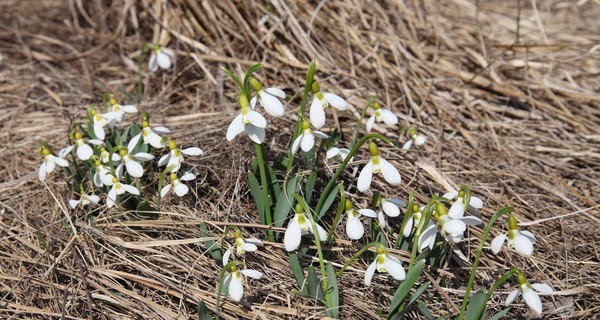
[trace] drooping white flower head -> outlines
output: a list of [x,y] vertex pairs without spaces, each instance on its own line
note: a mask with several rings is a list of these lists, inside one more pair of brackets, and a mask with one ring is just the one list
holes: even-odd
[[164,147],[163,138],[154,132],[155,131],[162,133],[169,133],[171,132],[168,128],[164,127],[150,127],[149,120],[149,116],[147,112],[144,112],[142,116],[142,130],[136,135],[132,138],[128,144],[128,149],[133,150],[138,144],[141,137],[144,144],[149,144],[155,148],[160,148]]
[[[301,242],[301,235],[309,233],[313,233],[313,229],[308,218],[305,215],[304,210],[300,204],[296,204],[294,217],[290,221],[284,235],[284,246],[287,251],[292,251],[296,250],[299,246]],[[320,225],[316,224],[318,235],[320,241],[327,241],[327,232]]]
[[[246,276],[251,278],[258,279],[262,278],[263,274],[256,270],[248,269],[240,270],[235,266],[231,266],[230,270],[224,278],[223,285],[228,288],[228,296],[232,299],[236,301],[240,301],[243,297],[244,292],[242,275]],[[223,259],[223,266],[225,266],[228,262],[229,255],[225,256],[224,254]]]
[[250,101],[251,110],[255,110],[257,97],[263,107],[268,114],[274,117],[281,117],[284,115],[285,111],[283,104],[280,100],[286,98],[285,92],[278,88],[273,87],[265,89],[262,88],[262,86],[258,80],[254,78],[250,79],[250,83],[253,88],[257,93],[257,96],[252,97]]
[[407,150],[411,147],[413,143],[417,146],[423,145],[426,141],[427,139],[424,135],[417,133],[416,129],[410,127],[409,132],[409,136],[410,136],[409,140],[405,142],[402,148],[402,149]]
[[136,196],[140,194],[139,190],[135,187],[128,184],[121,183],[117,177],[113,177],[113,183],[112,187],[107,196],[107,207],[111,208],[116,202],[118,196],[123,194],[126,192]]
[[101,161],[105,164],[109,162],[109,160],[116,165],[121,159],[121,155],[120,157],[119,153],[113,152],[112,155],[106,149],[103,145],[99,147],[100,151],[100,157]]
[[192,147],[181,150],[179,150],[175,141],[171,140],[168,145],[170,151],[159,159],[159,166],[164,166],[165,164],[168,168],[173,166],[172,172],[177,172],[180,168],[183,162],[183,155],[199,156],[203,154],[203,152],[200,148],[196,147]]
[[435,207],[433,217],[437,222],[435,225],[432,221],[428,221],[428,225],[419,238],[419,251],[421,251],[428,247],[432,249],[434,245],[437,233],[438,232],[447,242],[454,243],[459,241],[464,237],[464,233],[468,226],[481,224],[481,220],[477,217],[469,216],[451,217],[448,212],[444,204],[440,202]]
[[[342,162],[346,159],[350,152],[351,151],[345,148],[332,147],[327,151],[326,156],[326,160],[335,159],[333,160],[338,160]],[[349,161],[350,162],[354,161],[352,157]]]
[[463,217],[466,212],[467,208],[467,191],[470,198],[468,205],[474,208],[479,209],[483,208],[483,202],[480,198],[472,196],[466,187],[457,192],[454,191],[444,194],[443,197],[449,200],[456,199],[451,206],[449,213],[450,217],[454,218],[458,218]]
[[376,204],[378,222],[381,228],[383,229],[387,228],[387,217],[398,217],[400,214],[400,208],[406,207],[406,203],[399,199],[386,199],[378,195],[376,198],[377,206]]
[[134,154],[130,154],[136,146],[131,144],[126,148],[121,148],[119,152],[121,159],[121,165],[120,163],[116,170],[117,171],[121,172],[123,165],[131,177],[138,178],[143,176],[144,168],[139,161],[149,161],[154,159],[154,155],[144,152],[139,152]]
[[163,48],[157,45],[153,45],[152,52],[149,61],[149,70],[152,72],[156,72],[159,67],[164,70],[169,69],[172,65],[175,59],[175,54],[173,50],[167,48]]
[[[252,252],[257,250],[257,246],[261,245],[262,246],[263,244],[261,240],[253,238],[244,239],[243,234],[238,230],[236,230],[234,236],[235,234],[235,243],[236,253],[239,255],[245,254],[247,252]],[[226,250],[223,256],[223,260],[228,260],[230,255],[232,254],[232,247]]]
[[525,276],[520,272],[518,272],[517,280],[518,278],[519,287],[511,292],[507,298],[505,305],[508,306],[513,302],[522,294],[525,302],[530,308],[538,314],[542,315],[542,304],[540,299],[539,294],[552,294],[554,291],[549,285],[540,283],[529,284]]
[[409,237],[413,230],[417,228],[423,216],[423,215],[422,211],[424,207],[419,207],[418,205],[414,204],[412,210],[412,211],[407,219],[407,222],[402,231],[404,237]]
[[226,136],[227,140],[231,141],[239,134],[245,131],[249,138],[255,143],[260,144],[265,140],[265,130],[268,126],[266,119],[259,113],[249,106],[247,98],[244,94],[239,95],[239,102],[241,109],[241,113],[235,117],[228,128]]
[[164,186],[161,190],[161,197],[165,197],[170,190],[174,190],[173,191],[178,197],[182,197],[189,192],[189,187],[181,181],[190,181],[195,179],[197,176],[190,172],[184,173],[179,179],[176,173],[172,172],[169,176],[170,177],[171,183]]
[[112,186],[113,184],[113,178],[116,178],[115,177],[111,172],[107,166],[103,164],[102,163],[99,159],[95,159],[95,172],[93,178],[93,180],[94,186],[98,187],[107,186]]
[[321,139],[328,139],[329,136],[319,131],[314,131],[310,129],[310,125],[308,121],[303,120],[302,125],[302,131],[298,137],[294,141],[292,145],[292,151],[294,154],[301,148],[305,152],[309,152],[314,147],[315,143],[315,137]]
[[373,173],[381,173],[387,182],[393,185],[397,185],[401,183],[401,176],[397,169],[386,160],[380,156],[377,146],[374,142],[369,142],[369,151],[372,159],[365,165],[359,175],[357,182],[357,189],[362,192],[364,192],[368,190],[371,184]]
[[125,113],[137,113],[138,111],[137,107],[133,105],[122,105],[117,103],[116,99],[111,95],[109,101],[113,110],[102,115],[108,121],[108,125],[112,128],[116,123],[121,121]]
[[345,209],[347,221],[346,224],[346,232],[349,238],[353,240],[361,239],[364,234],[364,226],[360,219],[360,216],[366,216],[374,219],[377,215],[373,210],[369,209],[362,209],[357,212],[354,210],[352,204],[350,200],[345,200]]
[[103,114],[99,114],[96,109],[92,109],[90,110],[90,114],[92,121],[93,131],[96,138],[100,140],[104,140],[106,134],[104,128],[109,122],[109,121]]
[[405,279],[406,274],[404,269],[400,261],[396,258],[388,254],[387,249],[380,245],[377,249],[377,255],[375,261],[372,262],[367,269],[364,278],[364,282],[366,286],[370,286],[372,278],[376,270],[381,273],[388,273],[395,279],[400,281]]
[[68,167],[69,165],[68,161],[60,157],[53,155],[50,149],[44,145],[41,148],[41,152],[44,158],[42,163],[39,168],[38,175],[39,179],[43,182],[48,174],[54,171],[56,165],[63,167]]
[[77,157],[83,161],[87,161],[94,153],[93,149],[88,143],[95,145],[102,145],[103,141],[95,139],[90,139],[86,142],[83,138],[81,133],[78,131],[73,134],[74,141],[74,145],[69,146],[59,151],[59,155],[61,158],[67,156],[74,148],[76,151]]
[[504,243],[507,242],[509,247],[514,248],[518,252],[525,255],[529,256],[533,254],[535,241],[536,241],[535,236],[531,232],[527,231],[521,231],[517,230],[517,223],[515,218],[511,212],[508,219],[509,231],[505,234],[501,234],[494,238],[491,244],[491,249],[494,254],[498,254],[500,251]]
[[337,110],[347,110],[347,102],[342,98],[337,95],[330,93],[320,91],[320,87],[317,82],[318,81],[313,81],[311,88],[313,95],[312,102],[310,108],[310,121],[313,126],[317,129],[321,129],[325,125],[326,119],[325,113],[325,109],[330,105],[334,106]]
[[72,209],[74,209],[80,204],[83,206],[88,206],[92,208],[98,205],[100,199],[97,195],[93,194],[87,194],[83,188],[80,188],[80,196],[79,200],[77,200],[73,199],[69,200],[69,204]]
[[398,117],[392,112],[386,108],[382,108],[378,102],[373,103],[373,108],[375,109],[375,113],[368,119],[366,128],[369,133],[373,127],[375,121],[379,122],[383,122],[388,125],[394,125],[398,123]]

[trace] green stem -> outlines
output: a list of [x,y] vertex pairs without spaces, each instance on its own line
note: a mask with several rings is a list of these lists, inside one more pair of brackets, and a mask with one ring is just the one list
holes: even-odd
[[338,277],[349,267],[349,265],[353,262],[361,255],[372,247],[377,246],[381,246],[381,243],[375,241],[367,244],[352,256],[342,267],[336,274],[337,278]]
[[340,192],[340,204],[336,213],[336,215],[333,222],[327,238],[327,243],[330,244],[333,238],[333,235],[336,228],[337,227],[343,213],[345,209],[345,193],[344,188],[342,183],[338,184],[338,185]]
[[407,209],[404,215],[404,217],[398,233],[398,236],[394,245],[395,250],[396,249],[400,246],[400,242],[405,240],[403,240],[404,236],[403,232],[409,220],[409,219],[413,219],[412,214],[413,216],[414,196],[412,192],[410,192],[409,195],[409,200],[407,205]]
[[[258,163],[261,180],[261,190],[263,199],[264,207],[265,219],[265,223],[270,226],[272,223],[272,217],[268,191],[269,183],[267,176],[262,146],[263,145],[255,143],[255,148],[257,156]],[[274,234],[272,230],[267,230],[269,241],[274,242],[275,240]]]
[[468,284],[465,292],[465,296],[460,310],[459,319],[463,319],[467,304],[469,299],[469,295],[474,283],[476,272],[486,239],[490,232],[493,224],[501,215],[507,214],[513,211],[513,207],[504,207],[494,214],[490,219],[487,224],[483,234],[482,239],[476,254]]

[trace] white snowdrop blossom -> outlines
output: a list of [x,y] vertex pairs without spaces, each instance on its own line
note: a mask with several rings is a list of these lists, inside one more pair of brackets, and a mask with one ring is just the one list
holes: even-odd
[[137,113],[138,111],[137,107],[133,105],[124,105],[118,104],[116,100],[111,96],[109,100],[113,110],[102,115],[107,120],[110,127],[113,127],[116,123],[121,121],[125,113]]
[[[262,278],[263,274],[257,270],[247,269],[239,270],[235,265],[230,267],[230,271],[226,275],[222,284],[228,288],[228,296],[232,299],[236,301],[241,301],[244,293],[243,282],[242,274],[243,275],[254,279],[258,279]],[[229,255],[225,256],[224,254],[223,259],[223,266],[227,265],[228,261]]]
[[375,261],[372,262],[367,269],[364,278],[364,282],[366,286],[370,286],[372,278],[376,270],[381,273],[388,273],[395,279],[400,281],[405,279],[406,274],[404,269],[400,261],[396,258],[388,254],[387,250],[382,246],[377,247],[377,255]]
[[282,117],[285,112],[284,106],[280,99],[285,99],[286,95],[285,92],[278,88],[273,87],[265,89],[262,88],[262,86],[258,80],[254,78],[250,79],[250,83],[253,88],[257,93],[257,96],[252,97],[250,101],[251,110],[255,110],[256,102],[257,99],[263,107],[268,114],[274,117]]
[[[252,252],[257,250],[257,245],[263,245],[262,241],[256,238],[252,238],[244,239],[243,234],[238,230],[236,230],[234,236],[235,234],[235,243],[236,253],[239,255],[245,254],[247,252]],[[232,253],[232,247],[226,250],[223,256],[223,260],[227,260]]]
[[481,224],[481,220],[479,218],[470,216],[462,216],[451,217],[443,203],[437,203],[433,216],[433,218],[437,221],[437,225],[430,221],[428,223],[427,227],[420,236],[418,249],[421,251],[428,247],[432,249],[435,242],[437,232],[439,231],[440,235],[449,242],[454,243],[460,241],[464,236],[467,226],[477,225]]
[[63,167],[68,167],[69,165],[68,161],[60,157],[53,155],[48,147],[42,145],[41,152],[44,158],[42,163],[40,166],[38,174],[39,179],[43,182],[48,174],[54,171],[56,165]]
[[494,254],[498,254],[500,251],[504,243],[507,242],[509,247],[514,248],[518,252],[525,255],[529,256],[533,254],[535,241],[536,241],[535,236],[531,232],[527,231],[521,231],[517,230],[517,223],[515,218],[511,213],[508,219],[509,231],[505,234],[501,234],[494,238],[491,244],[491,249]]
[[83,161],[86,161],[94,154],[93,149],[88,143],[95,145],[101,145],[104,143],[100,140],[94,139],[90,139],[86,142],[83,138],[81,133],[78,130],[74,135],[74,145],[66,147],[59,152],[59,157],[64,157],[70,153],[74,148],[76,151],[77,157]]
[[398,123],[398,117],[392,112],[386,108],[382,108],[378,102],[376,102],[372,105],[376,112],[368,119],[366,127],[368,133],[371,131],[376,120],[378,122],[383,122],[388,125],[394,125]]
[[165,197],[170,190],[174,190],[173,191],[178,197],[182,197],[189,192],[189,187],[181,181],[190,181],[195,179],[197,176],[190,172],[184,173],[179,179],[176,173],[172,172],[170,176],[171,183],[164,186],[161,190],[161,197]]
[[[326,151],[326,160],[335,159],[333,160],[338,160],[342,162],[347,158],[350,152],[351,151],[345,148],[332,147]],[[354,161],[352,157],[349,161],[350,162]]]
[[362,192],[364,192],[368,190],[371,184],[373,172],[374,174],[381,173],[383,177],[389,184],[396,185],[401,184],[401,176],[397,169],[386,160],[379,155],[379,151],[376,144],[373,142],[369,142],[369,151],[372,159],[365,165],[359,175],[357,182],[357,189]]
[[338,110],[347,110],[347,103],[344,99],[337,95],[330,93],[325,92],[321,92],[320,87],[317,82],[318,81],[313,81],[311,88],[313,95],[312,101],[309,114],[310,114],[310,122],[316,129],[320,129],[324,126],[326,121],[325,110],[330,104]]
[[92,208],[98,205],[100,199],[97,195],[93,194],[86,194],[85,189],[84,191],[81,187],[80,194],[80,199],[78,200],[74,200],[76,199],[69,200],[69,204],[72,209],[74,209],[80,204],[83,206],[88,206]]
[[328,139],[329,136],[319,131],[314,131],[310,129],[310,125],[308,121],[303,120],[302,125],[302,131],[298,137],[297,136],[292,145],[292,151],[294,154],[301,148],[305,152],[309,152],[314,147],[315,143],[315,137],[321,139]]
[[407,150],[414,144],[414,145],[418,146],[422,145],[426,142],[427,138],[423,135],[422,134],[418,134],[416,130],[412,127],[409,131],[409,133],[410,139],[403,144],[402,149]]
[[[313,233],[313,229],[311,225],[310,220],[305,216],[304,211],[301,205],[297,204],[295,210],[296,211],[294,217],[290,221],[284,235],[284,246],[287,251],[292,251],[296,250],[299,246],[301,242],[301,235],[309,233]],[[316,224],[316,226],[318,233],[318,237],[321,241],[325,241],[327,238],[327,232],[320,225]]]
[[169,133],[172,131],[165,127],[155,127],[151,128],[149,123],[148,114],[144,112],[142,123],[142,130],[136,135],[132,138],[128,144],[128,149],[132,150],[136,147],[139,142],[140,138],[142,138],[144,144],[149,144],[155,148],[160,148],[164,147],[163,138],[154,132],[155,131],[162,133]]
[[360,215],[374,218],[378,215],[372,210],[368,209],[362,209],[357,212],[354,210],[352,204],[350,200],[345,200],[345,209],[347,221],[346,224],[346,232],[349,238],[353,240],[361,239],[364,234],[364,226],[360,219]]
[[116,170],[119,172],[121,172],[123,165],[131,177],[138,178],[143,176],[144,167],[137,161],[149,161],[155,158],[152,154],[143,152],[139,152],[135,154],[131,154],[135,146],[130,146],[127,148],[121,148],[119,152],[121,159],[121,163]]
[[245,131],[249,138],[255,143],[260,144],[265,140],[265,130],[268,126],[266,119],[259,113],[249,106],[247,98],[244,94],[239,95],[239,102],[241,109],[241,113],[235,117],[228,128],[226,135],[227,140],[231,141],[239,134]]
[[525,276],[520,272],[518,272],[517,279],[518,279],[519,287],[515,289],[509,294],[505,303],[506,306],[510,305],[513,302],[522,294],[525,302],[530,308],[538,314],[542,315],[542,303],[540,299],[539,294],[552,294],[554,291],[549,285],[540,283],[529,284]]
[[105,164],[109,162],[109,158],[113,164],[117,163],[121,160],[121,156],[117,153],[114,153],[113,151],[112,155],[108,152],[104,146],[101,146],[100,149],[100,158],[103,164],[104,163]]
[[113,184],[107,196],[107,207],[109,208],[113,207],[117,200],[117,196],[122,195],[126,192],[136,196],[140,194],[139,190],[135,187],[131,185],[122,183],[115,177],[113,177]]
[[383,229],[387,228],[387,217],[398,217],[400,214],[400,207],[406,207],[406,203],[399,199],[384,199],[383,197],[379,197],[379,202],[376,207],[377,207],[377,216],[379,225]]
[[[455,191],[444,194],[443,197],[450,200],[456,199],[452,204],[449,213],[450,217],[454,218],[461,217],[466,213],[467,207],[467,202],[466,204],[467,199],[466,195],[467,195],[466,191],[461,189],[461,190],[457,192]],[[483,207],[483,202],[480,198],[471,196],[469,192],[470,198],[468,205],[472,206],[473,208],[480,209]]]
[[404,237],[409,237],[413,230],[418,227],[421,220],[423,216],[422,209],[417,204],[413,205],[412,212],[407,219],[407,222],[402,231]]
[[113,178],[116,178],[115,177],[111,172],[107,166],[103,164],[102,163],[99,159],[96,159],[95,164],[95,173],[93,177],[93,182],[96,187],[108,186],[112,186],[113,184]]
[[152,72],[156,72],[159,67],[164,70],[169,69],[172,65],[175,59],[175,54],[173,50],[167,48],[163,48],[158,45],[153,45],[152,52],[150,56],[149,63],[149,70]]
[[181,150],[177,147],[176,141],[171,140],[168,145],[170,151],[159,159],[159,166],[164,166],[165,164],[168,168],[172,166],[171,172],[177,172],[180,168],[184,160],[183,155],[198,156],[203,154],[203,152],[200,148],[196,147],[192,147]]
[[109,120],[105,118],[105,116],[101,114],[98,113],[95,109],[91,109],[90,112],[90,116],[92,120],[92,125],[94,134],[98,140],[104,140],[106,134],[104,128],[109,122]]

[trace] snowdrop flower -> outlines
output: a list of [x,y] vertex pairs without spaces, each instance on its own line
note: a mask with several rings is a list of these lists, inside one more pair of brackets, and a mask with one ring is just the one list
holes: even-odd
[[68,167],[69,165],[68,161],[60,157],[53,155],[48,147],[42,144],[41,150],[42,156],[43,154],[44,159],[39,169],[38,175],[41,182],[45,180],[46,175],[54,171],[56,165],[63,167]]
[[93,177],[93,182],[96,187],[108,186],[112,186],[113,184],[113,178],[116,178],[115,177],[111,172],[107,166],[103,164],[102,163],[99,159],[95,159],[95,173]]
[[[257,245],[261,245],[263,244],[261,240],[253,238],[244,239],[243,234],[237,229],[234,234],[235,236],[235,241],[236,253],[239,255],[244,254],[247,252],[252,252],[257,250]],[[228,259],[232,252],[232,248],[230,248],[225,251],[223,260],[228,260]]]
[[117,196],[121,195],[127,192],[133,195],[138,195],[140,194],[139,190],[135,187],[128,184],[121,183],[116,177],[113,177],[113,183],[112,187],[107,196],[107,207],[109,208],[113,207],[117,199]]
[[386,160],[380,156],[377,146],[374,142],[369,142],[369,151],[372,159],[365,165],[359,175],[357,183],[357,189],[362,192],[367,191],[371,184],[372,177],[373,173],[381,173],[387,182],[393,185],[397,185],[401,183],[401,177],[397,169]]
[[99,203],[100,199],[97,195],[93,194],[88,195],[83,188],[80,188],[80,199],[78,200],[69,200],[69,205],[70,205],[72,209],[74,209],[80,204],[83,206],[88,206],[93,208],[94,207]]
[[141,137],[144,144],[149,144],[155,148],[160,148],[164,147],[163,138],[158,135],[154,131],[161,133],[169,133],[171,132],[168,128],[164,127],[157,127],[151,128],[149,122],[149,116],[147,112],[144,112],[142,116],[142,131],[132,138],[128,144],[128,149],[133,150],[137,145]]
[[386,216],[389,217],[396,217],[400,215],[400,207],[406,207],[406,203],[404,201],[397,199],[384,199],[383,197],[377,196],[376,204],[377,210],[377,216],[379,224],[382,229],[385,229],[387,226]]
[[450,217],[454,218],[458,218],[463,217],[467,209],[467,198],[470,198],[468,205],[480,210],[483,206],[483,201],[479,198],[471,196],[470,192],[468,193],[469,197],[466,197],[468,189],[464,187],[458,192],[455,191],[444,194],[443,197],[450,200],[456,199],[453,203],[450,209],[449,213]]
[[412,129],[409,129],[409,133],[410,139],[403,144],[402,149],[407,150],[411,147],[413,143],[417,146],[423,145],[426,141],[427,139],[424,135],[418,134],[416,130],[414,128],[410,128]]
[[167,165],[167,167],[173,166],[172,172],[177,172],[180,168],[183,161],[183,154],[187,155],[198,156],[203,154],[203,152],[200,148],[196,147],[187,148],[182,150],[178,149],[177,145],[175,141],[171,140],[168,145],[170,151],[159,159],[159,166]]
[[[327,152],[326,155],[326,160],[334,159],[338,160],[342,162],[346,159],[350,152],[348,149],[344,148],[331,147]],[[350,162],[354,161],[352,157],[349,161]]]
[[91,109],[90,112],[90,116],[92,120],[92,125],[94,134],[98,140],[104,140],[105,138],[105,132],[104,128],[108,123],[109,121],[103,115],[98,113],[95,109]]
[[[78,130],[74,135],[74,145],[66,147],[59,152],[59,156],[64,157],[67,155],[75,148],[78,158],[84,161],[88,160],[94,153],[92,147],[85,142],[81,134]],[[104,143],[100,140],[94,139],[90,139],[86,142],[96,145],[101,145]]]
[[228,128],[226,135],[227,140],[231,141],[239,134],[245,131],[249,138],[254,142],[261,145],[265,138],[265,130],[268,126],[267,122],[262,115],[249,106],[247,98],[245,95],[241,94],[238,99],[241,107],[241,113],[235,117]]
[[176,173],[172,172],[170,176],[171,183],[164,186],[161,190],[161,197],[165,197],[167,195],[168,191],[172,189],[175,194],[179,197],[182,197],[188,193],[189,187],[181,181],[190,181],[196,178],[196,175],[190,172],[186,173],[180,178],[178,178]]
[[108,120],[109,126],[114,127],[115,123],[121,121],[125,113],[137,113],[138,109],[133,105],[119,105],[112,95],[109,100],[112,107],[112,111],[104,114],[103,117]]
[[382,273],[388,273],[395,279],[400,281],[405,279],[405,271],[400,261],[396,258],[388,254],[387,250],[381,245],[377,249],[377,256],[375,260],[370,264],[365,273],[364,282],[366,286],[370,286],[372,278],[376,270]]
[[[309,219],[305,216],[303,207],[299,204],[296,204],[294,217],[290,221],[284,235],[284,246],[287,251],[292,251],[297,249],[300,244],[302,234],[313,233],[313,229]],[[316,224],[319,240],[324,242],[327,238],[327,233],[320,225]]]
[[413,207],[412,213],[410,215],[407,219],[407,222],[402,231],[404,237],[409,237],[413,230],[413,229],[418,227],[419,223],[423,216],[423,214],[421,210],[423,210],[423,207],[420,208],[416,203]]
[[518,252],[522,254],[530,256],[534,250],[533,246],[536,240],[534,235],[528,231],[521,231],[517,230],[517,223],[515,218],[512,214],[509,214],[508,222],[509,228],[508,233],[499,235],[492,240],[491,249],[494,254],[498,254],[506,240],[508,240],[508,246],[514,248]]
[[100,158],[103,164],[104,163],[108,163],[110,158],[110,160],[111,162],[116,163],[120,161],[121,160],[121,156],[117,153],[112,153],[112,155],[108,152],[104,146],[101,146],[100,149]]
[[[232,299],[239,302],[242,298],[244,293],[242,275],[246,276],[251,278],[258,279],[262,278],[263,274],[258,271],[250,269],[239,270],[235,265],[230,267],[230,271],[225,277],[223,283],[228,289],[228,296]],[[227,265],[229,256],[223,256],[223,266]]]
[[251,110],[255,110],[256,103],[257,97],[263,107],[267,113],[274,117],[282,117],[285,111],[284,107],[282,103],[279,99],[285,99],[286,95],[281,89],[273,87],[265,89],[262,88],[262,86],[258,80],[254,78],[250,79],[250,83],[253,88],[257,93],[257,96],[254,96],[250,101]]
[[313,97],[310,109],[310,121],[313,126],[317,129],[321,129],[325,124],[326,118],[324,109],[326,109],[330,105],[334,106],[337,110],[347,110],[347,102],[342,98],[334,94],[320,91],[320,87],[317,82],[318,81],[313,81],[311,88],[313,95]]
[[153,45],[152,52],[150,56],[149,63],[149,70],[152,72],[156,72],[159,67],[164,70],[169,69],[172,65],[172,64],[175,59],[175,54],[173,50],[167,48],[163,48],[158,45]]
[[529,284],[526,278],[522,273],[518,271],[517,279],[519,284],[519,288],[513,290],[509,295],[505,303],[506,307],[514,301],[522,294],[525,302],[532,310],[541,315],[542,311],[542,304],[540,299],[539,294],[552,294],[554,291],[549,285],[540,283]]
[[428,247],[432,249],[435,242],[436,234],[439,230],[440,233],[448,242],[453,243],[460,241],[464,236],[467,226],[482,224],[479,218],[470,216],[466,217],[462,216],[456,217],[451,217],[443,203],[437,203],[433,216],[433,218],[437,221],[437,225],[429,221],[428,226],[419,238],[419,252]]
[[373,210],[367,209],[362,209],[357,212],[354,210],[352,204],[350,200],[346,200],[345,205],[346,215],[347,219],[346,228],[346,232],[349,238],[353,240],[357,240],[361,238],[364,234],[364,226],[359,217],[361,215],[373,218],[377,216]]
[[383,122],[389,125],[394,125],[398,123],[398,117],[392,112],[386,108],[382,108],[378,102],[374,102],[373,106],[376,112],[368,119],[366,128],[368,133],[370,132],[376,120],[378,122]]
[[319,131],[313,131],[310,129],[310,125],[308,121],[304,120],[302,122],[302,131],[300,135],[294,140],[292,147],[292,152],[295,154],[300,147],[304,152],[309,152],[314,147],[315,141],[315,137],[322,139],[328,139],[329,137],[325,134]]
[[124,164],[127,171],[131,177],[138,178],[143,176],[144,167],[138,162],[135,160],[142,161],[149,161],[155,158],[152,154],[143,152],[139,152],[135,154],[131,154],[135,146],[130,146],[127,148],[121,148],[119,152],[121,159],[121,163],[116,170],[120,173]]

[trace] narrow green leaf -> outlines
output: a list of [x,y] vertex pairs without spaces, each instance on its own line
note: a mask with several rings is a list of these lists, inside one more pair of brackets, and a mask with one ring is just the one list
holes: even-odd
[[324,202],[319,214],[318,215],[318,220],[320,220],[329,209],[335,200],[338,194],[339,190],[339,188],[334,188],[328,196]]
[[298,287],[302,289],[302,293],[308,294],[308,290],[307,289],[304,285],[305,281],[305,278],[296,252],[291,252],[293,253],[288,253],[289,259],[289,263],[292,271],[297,282]]
[[198,314],[198,320],[212,320],[210,314],[210,313],[206,305],[202,299],[200,300],[199,301],[197,306]]
[[317,174],[316,170],[313,169],[309,175],[307,179],[306,185],[305,188],[305,197],[306,200],[310,205],[312,197],[317,178]]
[[465,315],[465,319],[471,320],[475,320],[482,319],[482,315],[484,314],[486,305],[486,293],[481,290],[477,292],[470,298]]
[[276,175],[272,167],[267,164],[265,164],[269,178],[271,191],[273,196],[274,196],[274,199],[278,199],[282,191],[282,188]]
[[[222,260],[222,255],[220,249],[214,240],[205,240],[204,244],[206,248],[213,258],[218,264],[219,265],[221,265],[223,258]],[[200,227],[200,237],[210,237],[205,223],[203,222],[202,222],[199,227]]]
[[499,320],[501,319],[509,313],[512,307],[509,307],[501,311],[493,316],[488,319],[490,320]]
[[330,309],[328,310],[332,318],[339,318],[339,290],[335,270],[330,262],[328,262],[327,267],[327,274],[328,290],[330,297],[330,301],[331,305],[329,307]]
[[391,302],[390,309],[390,314],[394,314],[401,304],[406,298],[411,289],[414,285],[418,279],[422,272],[425,265],[425,260],[419,260],[407,274],[405,280],[400,284],[393,297]]
[[430,281],[426,281],[425,283],[420,286],[412,296],[408,303],[403,307],[404,311],[409,310],[410,308],[417,300],[425,291],[429,286],[430,285]]
[[309,266],[308,273],[308,282],[307,284],[308,288],[308,292],[311,297],[320,301],[323,301],[324,299],[323,293],[319,279],[313,266]]
[[[222,70],[234,80],[238,86],[241,92],[242,90],[243,92],[243,86],[239,78],[231,71],[225,67],[221,67]],[[250,97],[247,98],[250,99]]]
[[274,211],[274,225],[277,227],[282,227],[289,213],[294,204],[295,200],[291,195],[297,192],[299,188],[298,183],[298,176],[293,176],[287,180],[286,187],[286,192],[280,194],[276,201],[276,205]]
[[420,301],[418,303],[418,308],[421,313],[429,320],[434,320],[436,319],[432,314],[424,302]]
[[249,170],[248,175],[248,182],[250,187],[250,191],[256,205],[259,217],[260,223],[264,225],[266,221],[264,210],[264,202],[263,198],[260,184],[255,176]]

